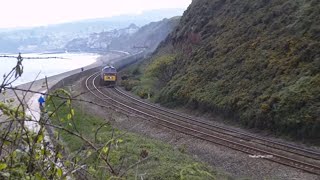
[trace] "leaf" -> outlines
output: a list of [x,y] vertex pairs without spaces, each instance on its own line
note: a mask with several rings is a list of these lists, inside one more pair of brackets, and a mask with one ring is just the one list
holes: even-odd
[[102,150],[102,152],[106,154],[107,152],[108,154],[109,149],[106,145]]
[[0,163],[0,171],[6,168],[7,168],[7,164],[5,163]]
[[71,109],[71,115],[74,116],[75,114],[74,109]]
[[38,136],[37,143],[38,143],[42,141],[43,139],[43,134],[41,134]]
[[58,153],[57,156],[57,158],[62,159],[63,157],[61,153]]
[[9,141],[5,140],[4,143],[4,145],[10,145],[12,143]]
[[67,116],[67,120],[71,120],[72,116],[73,115],[69,114]]
[[57,168],[57,173],[58,177],[62,177],[63,173],[61,168]]
[[90,151],[87,152],[87,157],[90,157],[92,154],[92,152]]
[[65,161],[64,164],[66,167],[71,166],[71,162],[69,161]]
[[36,180],[45,180],[45,178],[44,178],[39,174],[41,173],[36,173],[35,176]]
[[41,149],[41,155],[44,155],[46,151],[43,149]]
[[38,160],[39,160],[41,156],[40,153],[36,153],[35,155],[35,159]]
[[89,168],[89,172],[92,174],[96,173],[96,169],[95,171],[94,167],[90,166]]
[[66,103],[67,106],[70,106],[71,104],[71,100],[69,98]]
[[59,134],[56,130],[54,133],[54,137],[57,139],[59,136]]
[[15,150],[11,155],[13,159],[17,157],[17,150]]

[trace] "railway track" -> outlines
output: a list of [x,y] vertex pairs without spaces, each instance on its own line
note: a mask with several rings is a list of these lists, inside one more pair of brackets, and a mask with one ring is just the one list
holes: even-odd
[[212,124],[187,115],[183,115],[173,111],[147,103],[129,95],[118,88],[106,88],[97,86],[97,80],[99,77],[99,73],[94,73],[86,79],[86,88],[95,96],[99,99],[109,104],[113,107],[127,114],[136,114],[145,120],[150,121],[159,125],[203,140],[231,148],[232,149],[246,153],[250,155],[254,155],[262,157],[268,157],[267,159],[271,161],[305,171],[313,174],[320,175],[320,152],[301,148],[287,144],[273,141],[245,133]]
[[127,101],[129,98],[135,105],[143,107],[147,109],[158,109],[161,114],[165,114],[170,117],[176,118],[182,121],[187,121],[191,123],[195,124],[199,127],[205,128],[211,130],[216,131],[220,133],[235,137],[241,138],[246,141],[250,141],[259,144],[272,148],[280,150],[284,150],[291,153],[314,159],[315,160],[320,160],[320,152],[312,150],[301,148],[288,144],[278,142],[252,135],[253,134],[244,133],[233,129],[225,128],[225,127],[206,122],[193,117],[182,114],[148,103],[136,98],[131,96],[127,93],[116,87],[114,90],[119,96],[121,98],[125,97]]

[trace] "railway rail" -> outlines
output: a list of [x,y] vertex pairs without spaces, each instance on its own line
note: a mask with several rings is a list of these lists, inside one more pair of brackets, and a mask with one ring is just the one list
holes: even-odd
[[268,156],[267,160],[305,171],[313,174],[320,175],[320,152],[308,149],[301,148],[291,145],[274,141],[238,131],[209,123],[190,116],[185,115],[160,107],[147,103],[129,95],[118,88],[106,88],[97,86],[98,83],[99,73],[95,73],[87,78],[85,84],[87,89],[95,96],[99,99],[109,104],[114,108],[119,110],[126,114],[136,114],[145,120],[150,121],[159,125],[181,133],[189,135],[205,141],[220,145],[252,155],[263,156]]
[[123,91],[117,87],[113,90],[121,96],[126,97],[126,100],[131,99],[135,105],[143,107],[147,109],[157,109],[162,114],[166,114],[167,116],[179,119],[182,121],[187,121],[191,123],[195,124],[199,127],[205,128],[207,129],[216,131],[220,133],[235,137],[241,138],[246,141],[249,141],[276,149],[280,150],[284,150],[297,155],[301,155],[305,157],[312,158],[315,160],[320,160],[320,152],[308,149],[298,147],[288,144],[272,141],[268,139],[259,137],[248,133],[244,133],[239,131],[214,124],[206,122],[190,116],[178,113],[177,112],[160,107],[143,101],[134,97]]

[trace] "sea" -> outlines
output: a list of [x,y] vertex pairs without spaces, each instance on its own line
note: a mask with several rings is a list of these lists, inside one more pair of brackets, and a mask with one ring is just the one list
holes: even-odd
[[[62,73],[81,68],[91,64],[95,63],[99,55],[90,53],[69,53],[51,54],[48,53],[44,54],[22,54],[23,59],[22,63],[23,67],[23,72],[22,76],[13,83],[14,86],[30,82],[36,80],[56,75]],[[0,83],[4,82],[3,81],[3,76],[7,75],[17,64],[17,58],[6,58],[0,57]],[[14,56],[17,57],[19,54],[4,54],[10,56]],[[28,57],[33,58],[38,58],[36,59],[28,59]],[[0,56],[5,55],[0,53]]]

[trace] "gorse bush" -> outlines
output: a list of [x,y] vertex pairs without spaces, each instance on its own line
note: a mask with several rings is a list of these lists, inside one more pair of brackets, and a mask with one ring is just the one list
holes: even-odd
[[[318,140],[320,136],[320,78],[320,44],[319,27],[320,17],[317,12],[320,6],[315,0],[300,1],[278,0],[265,1],[235,0],[222,1],[218,0],[205,0],[193,2],[185,13],[178,26],[160,46],[151,58],[140,66],[144,71],[143,78],[153,77],[160,82],[155,83],[153,88],[158,90],[155,95],[156,101],[169,105],[184,105],[204,111],[215,112],[225,115],[249,127],[272,130],[276,133],[289,135],[301,139]],[[143,86],[143,82],[138,85]]]

